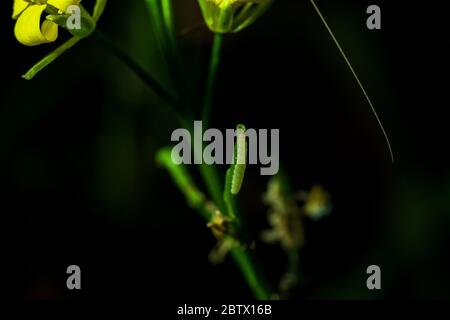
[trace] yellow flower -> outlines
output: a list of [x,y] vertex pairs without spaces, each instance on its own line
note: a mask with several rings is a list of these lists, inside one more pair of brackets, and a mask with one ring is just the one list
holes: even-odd
[[206,23],[210,30],[216,33],[233,33],[238,32],[250,25],[266,11],[273,2],[273,0],[198,0]]
[[17,20],[14,31],[17,40],[21,43],[28,46],[33,46],[45,43],[49,43],[55,41],[58,36],[58,24],[48,20],[44,20],[41,24],[41,18],[42,14],[46,9],[53,13],[63,14],[70,5],[78,5],[82,0],[14,0],[12,18]]

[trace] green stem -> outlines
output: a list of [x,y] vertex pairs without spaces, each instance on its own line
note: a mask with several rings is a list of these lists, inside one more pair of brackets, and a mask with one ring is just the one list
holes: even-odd
[[97,22],[99,20],[103,13],[105,9],[107,2],[107,0],[97,0],[94,7],[92,16],[95,21]]
[[219,179],[219,174],[217,170],[213,165],[210,165],[203,163],[199,167],[200,173],[210,196],[222,212],[225,210],[225,206],[222,195],[223,195],[221,185],[222,185],[220,177]]
[[209,221],[214,212],[213,211],[213,206],[208,205],[205,197],[201,191],[197,187],[186,166],[175,164],[172,159],[171,148],[167,147],[158,151],[156,155],[156,160],[158,164],[166,169],[170,175],[175,184],[184,196],[189,206],[199,212],[206,221]]
[[391,159],[394,164],[395,161],[393,150],[389,138],[380,118],[366,90],[359,78],[351,63],[342,47],[331,29],[323,15],[314,0],[310,0],[311,3],[321,20],[334,42],[350,70],[362,92],[370,107],[380,127],[386,141],[389,151]]
[[214,93],[215,84],[217,75],[218,68],[220,63],[220,59],[223,41],[223,35],[215,32],[214,36],[212,49],[209,68],[208,76],[206,86],[206,91],[203,109],[202,116],[203,126],[208,129],[212,109],[212,105]]
[[185,127],[189,127],[188,123],[184,117],[176,111],[174,107],[177,106],[177,101],[170,92],[166,89],[150,74],[139,66],[136,62],[120,49],[113,44],[112,41],[97,29],[93,33],[100,42],[111,52],[120,60],[125,64],[151,89],[163,100],[166,102],[168,109],[177,120],[179,124]]
[[[158,162],[166,168],[191,207],[199,211],[203,218],[208,221],[212,214],[210,207],[205,200],[203,195],[195,185],[187,170],[183,167],[177,166],[172,162],[170,151],[166,149],[160,152],[157,156]],[[142,79],[145,84],[167,102],[170,107],[173,114],[183,127],[188,128],[192,132],[192,125],[176,112],[173,108],[176,103],[175,99],[160,85],[161,84],[145,71],[133,60],[119,49],[105,36],[100,31],[96,30],[95,34],[100,41],[114,54]],[[253,257],[249,251],[239,248],[234,248],[231,252],[232,256],[252,291],[257,299],[270,299],[270,292],[266,283],[257,267]],[[220,54],[222,43],[222,36],[217,34],[214,38],[213,51],[208,79],[207,92],[205,100],[204,119],[208,123],[211,111],[214,84],[220,59]],[[224,211],[224,207],[219,176],[215,167],[203,164],[200,168],[201,174],[209,192],[216,204]]]
[[271,299],[270,291],[263,276],[261,272],[257,267],[253,255],[247,250],[239,248],[234,248],[231,250],[231,254],[235,262],[238,266],[255,297],[260,300],[267,300]]
[[161,3],[161,8],[163,16],[163,19],[165,30],[168,34],[168,38],[169,42],[172,47],[172,51],[177,46],[175,41],[176,39],[176,33],[174,29],[173,14],[172,1],[170,0],[163,0]]
[[[214,36],[212,49],[209,68],[207,81],[206,84],[206,89],[202,114],[203,127],[207,129],[209,126],[213,102],[214,90],[220,59],[223,40],[223,35],[215,33]],[[212,166],[202,164],[200,167],[200,172],[208,190],[210,195],[222,211],[225,209],[221,190],[223,183],[221,183],[217,170]]]
[[[262,300],[269,300],[271,296],[266,280],[257,266],[257,264],[251,252],[243,248],[236,247],[231,250],[231,254],[234,260],[241,272],[245,280],[256,298]],[[223,42],[223,35],[215,33],[213,43],[206,88],[206,91],[202,115],[203,127],[208,129],[211,115],[216,78],[220,61]],[[207,186],[209,192],[220,209],[235,218],[235,213],[229,200],[224,202],[223,194],[221,190],[222,183],[220,182],[216,168],[203,164],[200,168],[200,172]],[[239,219],[235,219],[236,223]]]
[[199,31],[206,27],[204,21],[202,21],[198,23],[194,25],[193,25],[181,30],[179,34],[178,33],[177,38],[184,38]]
[[81,38],[74,36],[65,42],[37,63],[26,73],[22,77],[27,80],[31,80],[42,70],[47,66],[54,61],[59,57],[65,52],[71,48],[81,40]]
[[[214,208],[199,190],[195,184],[186,167],[173,163],[171,156],[171,148],[164,148],[159,151],[156,156],[157,162],[166,169],[172,178],[175,184],[184,196],[190,207],[198,211],[205,221],[209,221],[214,212]],[[234,247],[231,251],[232,257],[237,265],[250,288],[257,299],[266,300],[271,298],[269,287],[258,266],[252,253],[247,249],[238,247]]]

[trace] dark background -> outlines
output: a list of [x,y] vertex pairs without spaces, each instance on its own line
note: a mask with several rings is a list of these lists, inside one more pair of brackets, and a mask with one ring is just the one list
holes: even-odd
[[[295,189],[307,189],[320,181],[333,196],[333,214],[319,222],[306,222],[306,244],[301,257],[304,277],[298,299],[450,298],[450,262],[448,258],[450,211],[447,102],[449,62],[448,38],[448,4],[419,1],[317,1],[373,99],[392,141],[397,163],[392,165],[380,130],[352,76],[308,1],[280,0],[251,28],[226,38],[215,100],[212,126],[223,129],[243,123],[252,128],[279,128],[281,132],[281,160]],[[156,96],[94,38],[85,39],[30,82],[19,76],[56,45],[25,48],[14,39],[10,0],[0,2],[1,27],[0,146],[1,219],[0,232],[2,295],[17,298],[142,298],[190,300],[251,298],[251,293],[230,258],[218,266],[211,266],[206,256],[216,242],[197,213],[189,208],[165,171],[155,166],[155,151],[170,143],[170,134],[177,126]],[[144,66],[167,83],[167,73],[157,48],[143,1],[111,1],[98,27]],[[212,34],[204,27],[180,38],[194,105],[200,105]],[[266,209],[260,202],[267,180],[256,167],[249,169],[241,199],[255,238],[266,225]],[[285,269],[286,259],[279,247],[257,244],[256,253],[274,286]],[[202,21],[196,1],[175,1],[179,33]],[[78,264],[82,271],[82,291],[72,292],[65,288],[67,265]],[[370,31],[365,27],[368,5],[377,4],[382,8],[382,31]],[[382,291],[366,290],[366,268],[375,263],[382,269]]]

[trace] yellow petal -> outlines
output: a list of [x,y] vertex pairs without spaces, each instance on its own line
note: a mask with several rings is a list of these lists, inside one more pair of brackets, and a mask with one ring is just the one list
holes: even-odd
[[71,5],[79,5],[81,1],[82,0],[48,0],[47,3],[48,4],[54,7],[63,12],[66,12],[67,8]]
[[40,21],[42,12],[46,9],[46,4],[43,5],[32,5],[25,9],[19,17],[15,26],[15,35],[18,41],[23,44],[29,46],[33,46],[54,41],[55,41],[58,35],[58,25],[50,21],[44,21],[41,29],[41,25]]
[[31,4],[27,1],[23,0],[14,0],[13,7],[13,12],[12,17],[13,19],[17,19],[17,17]]
[[48,42],[52,42],[56,40],[58,36],[58,25],[52,21],[44,20],[41,26],[41,31],[47,41]]

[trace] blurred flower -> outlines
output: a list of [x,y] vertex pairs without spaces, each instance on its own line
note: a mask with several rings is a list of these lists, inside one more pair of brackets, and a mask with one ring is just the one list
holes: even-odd
[[263,242],[272,243],[279,242],[286,251],[296,250],[302,246],[304,242],[304,232],[301,217],[301,211],[296,202],[294,196],[290,194],[284,185],[282,179],[277,176],[270,179],[269,181],[267,191],[263,196],[264,203],[270,207],[268,214],[268,219],[271,229],[264,231],[262,235]]
[[250,25],[266,11],[273,2],[273,0],[198,0],[206,23],[210,30],[216,33],[235,33],[240,31]]
[[223,215],[216,207],[214,213],[211,217],[210,221],[207,225],[211,230],[213,234],[216,238],[217,242],[215,246],[212,250],[209,255],[209,259],[212,264],[218,264],[223,262],[226,256],[230,250],[234,247],[240,246],[240,244],[236,237],[234,226],[231,220]]
[[[15,29],[15,35],[17,40],[21,43],[27,46],[33,46],[45,43],[49,43],[55,41],[58,36],[58,26],[66,27],[67,20],[71,15],[66,13],[67,9],[73,5],[79,6],[82,26],[78,29],[68,30],[73,34],[82,37],[89,35],[95,27],[95,23],[88,13],[80,5],[81,0],[14,0],[12,18],[16,20]],[[44,12],[49,14],[41,24],[41,17]]]
[[[320,185],[314,185],[309,192],[302,191],[292,194],[282,178],[276,176],[269,180],[267,190],[263,197],[264,203],[270,207],[268,214],[268,222],[272,228],[265,231],[262,235],[263,240],[267,243],[273,243],[278,241],[286,251],[293,250],[302,246],[304,242],[304,233],[303,229],[302,216],[306,216],[314,220],[318,220],[331,212],[332,208],[331,200],[327,191]],[[297,204],[299,200],[302,204]]]
[[327,215],[331,212],[332,208],[330,197],[327,191],[320,185],[314,185],[310,191],[306,193],[304,193],[300,196],[305,202],[304,207],[304,211],[305,215],[314,220],[318,220]]

